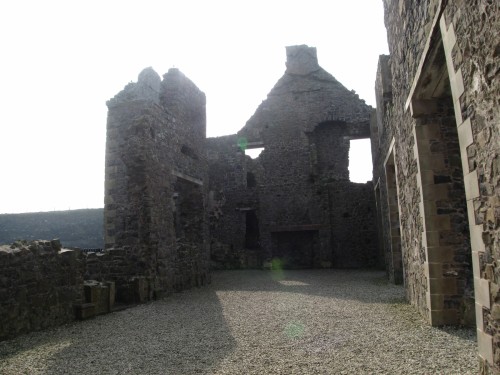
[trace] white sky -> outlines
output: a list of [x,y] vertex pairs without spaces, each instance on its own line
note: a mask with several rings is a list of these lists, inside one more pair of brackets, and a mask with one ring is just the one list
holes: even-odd
[[234,133],[243,126],[285,71],[285,45],[304,44],[317,47],[319,64],[349,89],[353,89],[370,105],[375,106],[374,84],[378,55],[388,52],[384,25],[382,0],[258,0],[246,1],[198,0],[158,1],[148,0],[126,1],[105,0],[93,1],[18,0],[0,2],[0,213],[30,212],[103,207],[106,102],[137,76],[143,68],[151,66],[161,75],[175,65],[207,94],[207,130],[209,137]]

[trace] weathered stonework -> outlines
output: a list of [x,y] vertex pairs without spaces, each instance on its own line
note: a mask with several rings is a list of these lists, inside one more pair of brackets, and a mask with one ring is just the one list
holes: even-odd
[[[0,249],[0,270],[7,276],[0,278],[0,294],[8,301],[0,305],[3,326],[0,339],[78,318],[83,319],[112,311],[115,299],[119,305],[143,302],[210,281],[209,268],[329,268],[374,267],[380,264],[376,228],[377,223],[372,183],[359,184],[349,181],[349,155],[350,139],[369,138],[373,109],[319,66],[314,48],[295,46],[287,48],[287,70],[245,126],[235,135],[206,140],[205,95],[177,69],[172,69],[161,79],[150,67],[141,72],[136,83],[131,83],[107,103],[108,110],[105,174],[105,203],[104,214],[105,250],[101,253],[59,252],[50,241]],[[245,148],[266,148],[256,160],[245,155]],[[12,311],[21,312],[15,324],[6,324]],[[51,284],[41,281],[41,288],[34,283],[51,277],[58,281]],[[44,271],[40,274],[20,271],[40,268]],[[42,319],[32,315],[49,311]],[[33,300],[47,296],[47,303]],[[33,254],[40,249],[51,255]]]
[[172,291],[203,284],[209,281],[208,266],[208,218],[206,208],[207,188],[205,95],[177,69],[171,69],[162,79],[149,67],[141,73],[137,83],[129,85],[109,102],[106,155],[105,220],[105,247],[113,263],[107,268],[116,284],[118,301],[128,302],[135,294],[137,279],[144,279],[147,299],[156,298]]
[[[391,56],[381,56],[376,82],[377,104],[377,121],[372,127],[375,190],[380,226],[380,233],[385,250],[386,265],[390,276],[402,274],[408,298],[433,325],[452,324],[470,324],[475,313],[482,373],[500,373],[500,325],[497,302],[500,247],[500,167],[500,107],[499,60],[500,22],[499,4],[491,1],[446,1],[428,0],[416,4],[402,0],[398,2],[384,0],[385,19]],[[399,273],[391,248],[395,232],[399,233],[403,269]],[[395,190],[390,188],[391,167],[394,171]]]
[[[369,138],[371,108],[319,66],[316,56],[316,49],[305,46],[287,47],[287,70],[243,128],[236,135],[209,139],[210,191],[212,199],[212,260],[219,264],[248,265],[262,266],[278,260],[280,265],[293,268],[322,267],[364,267],[377,265],[377,251],[375,207],[371,193],[371,184],[357,184],[349,181],[348,156],[350,139]],[[264,147],[259,157],[254,160],[244,156],[245,148]]]
[[84,255],[77,251],[62,249],[59,241],[19,241],[10,246],[4,245],[0,247],[0,340],[10,338],[29,331],[38,330],[66,323],[75,319],[74,304],[84,303],[83,277],[85,265]]

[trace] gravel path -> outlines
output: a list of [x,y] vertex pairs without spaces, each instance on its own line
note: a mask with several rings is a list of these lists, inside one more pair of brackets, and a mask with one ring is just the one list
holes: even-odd
[[477,374],[478,368],[475,333],[473,329],[444,328],[440,329],[429,327],[411,307],[403,302],[403,288],[385,283],[383,273],[367,271],[309,270],[280,272],[260,271],[229,271],[214,273],[211,286],[175,294],[163,300],[45,331],[33,333],[0,343],[0,374],[264,374]]

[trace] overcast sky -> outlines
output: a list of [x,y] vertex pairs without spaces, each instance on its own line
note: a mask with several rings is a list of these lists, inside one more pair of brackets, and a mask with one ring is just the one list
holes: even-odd
[[[107,109],[105,103],[131,81],[135,81],[142,68],[151,66],[161,75],[176,66],[207,95],[207,130],[209,137],[234,133],[242,127],[285,71],[285,46],[301,44],[317,47],[319,64],[350,90],[354,90],[369,104],[374,106],[374,84],[378,55],[388,52],[384,25],[382,0],[312,0],[302,1],[256,0],[248,1],[190,0],[92,1],[17,0],[0,2],[0,11],[0,213],[28,212],[103,207],[105,135]],[[371,161],[360,158],[366,167]]]

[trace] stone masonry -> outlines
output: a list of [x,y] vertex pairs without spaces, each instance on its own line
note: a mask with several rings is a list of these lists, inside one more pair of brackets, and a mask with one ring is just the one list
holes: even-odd
[[384,249],[386,267],[391,281],[404,283],[409,301],[434,325],[469,324],[477,327],[481,373],[500,373],[500,268],[499,264],[500,250],[500,85],[498,79],[500,68],[500,15],[498,2],[485,0],[463,1],[430,0],[418,2],[384,0],[390,56],[380,56],[376,82],[377,114],[372,122],[372,148],[374,163],[374,181],[380,242]]
[[85,264],[82,254],[78,251],[62,249],[60,241],[19,241],[10,246],[4,245],[0,247],[0,340],[12,337],[27,332],[67,323],[75,319],[74,305],[84,303],[84,292],[83,283]]
[[[121,306],[157,299],[170,293],[210,282],[209,268],[346,268],[379,266],[380,260],[376,230],[378,225],[372,183],[354,183],[349,180],[349,148],[351,139],[368,138],[374,115],[373,109],[319,66],[315,48],[304,46],[287,47],[287,70],[246,125],[235,135],[206,139],[205,95],[177,69],[170,69],[162,78],[149,67],[141,72],[136,83],[131,83],[107,103],[108,109],[105,172],[104,251],[96,254],[62,250],[59,241],[37,241],[0,248],[0,283],[1,339],[25,332],[113,311],[115,300]],[[252,159],[244,154],[247,148],[265,147],[259,158]]]
[[[87,255],[62,249],[58,241],[17,242],[0,248],[0,339],[113,310],[114,296],[121,303],[143,302],[210,281],[209,268],[288,268],[373,267],[384,263],[389,281],[404,284],[407,298],[431,325],[476,325],[481,374],[500,374],[500,36],[500,3],[490,0],[383,0],[390,55],[380,57],[375,85],[377,101],[376,112],[319,66],[315,49],[305,46],[287,46],[286,71],[238,134],[206,139],[205,95],[177,69],[170,69],[162,78],[149,67],[140,73],[137,83],[131,83],[108,102],[104,213],[105,253]],[[374,181],[360,185],[349,181],[349,140],[371,137]],[[245,155],[245,149],[264,148],[256,160]]]
[[122,254],[109,269],[116,284],[118,300],[126,302],[132,299],[137,278],[141,278],[148,299],[157,298],[172,291],[203,284],[209,281],[208,267],[209,254],[207,203],[207,170],[205,148],[206,134],[205,95],[177,69],[171,69],[161,78],[149,67],[140,73],[138,83],[132,83],[108,102],[108,118],[106,151],[105,224],[105,247],[108,252]]
[[[348,167],[349,139],[369,138],[372,108],[364,103],[355,93],[348,90],[318,64],[315,47],[302,46],[287,47],[287,70],[244,127],[235,135],[208,140],[210,178],[212,245],[212,263],[224,267],[259,267],[277,262],[282,266],[292,268],[327,267],[368,267],[378,265],[375,210],[370,184],[350,183]],[[244,154],[245,148],[265,148],[254,161]]]

